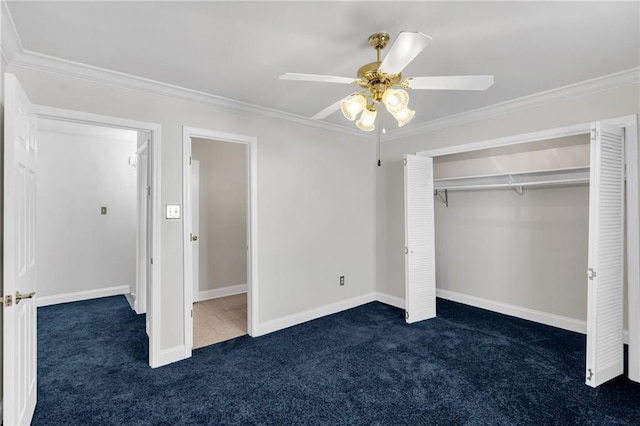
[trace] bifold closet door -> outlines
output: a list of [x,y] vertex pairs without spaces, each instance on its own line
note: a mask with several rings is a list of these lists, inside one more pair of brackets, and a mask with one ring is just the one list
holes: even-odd
[[434,212],[433,162],[432,158],[406,154],[404,162],[405,194],[405,275],[406,287],[405,300],[406,322],[411,323],[436,317],[435,272]]
[[594,123],[591,130],[591,153],[589,217],[588,292],[586,384],[595,387],[623,373],[623,287],[624,247],[624,130],[620,128]]

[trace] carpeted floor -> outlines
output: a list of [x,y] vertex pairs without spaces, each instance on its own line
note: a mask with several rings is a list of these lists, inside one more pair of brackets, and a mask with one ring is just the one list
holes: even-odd
[[194,351],[193,358],[154,370],[147,366],[147,343],[144,316],[136,316],[122,296],[86,301],[38,309],[38,358],[39,392],[33,425],[184,425],[188,424],[361,425],[501,425],[640,424],[640,386],[620,377],[594,390],[583,384],[585,336],[438,299],[438,318],[411,325],[404,324],[402,311],[376,302],[255,339],[246,336]]

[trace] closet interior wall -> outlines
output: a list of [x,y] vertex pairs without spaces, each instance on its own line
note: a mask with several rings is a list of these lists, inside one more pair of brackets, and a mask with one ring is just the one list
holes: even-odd
[[[435,204],[435,220],[436,280],[440,297],[464,295],[534,311],[544,315],[559,317],[567,324],[585,322],[587,317],[586,271],[587,267],[589,215],[589,186],[588,181],[578,184],[542,185],[517,187],[508,187],[447,191],[448,206],[438,197]],[[469,184],[519,177],[526,180],[529,172],[589,171],[589,135],[577,135],[569,137],[438,157],[434,157],[435,188],[444,188],[451,178],[468,178]]]

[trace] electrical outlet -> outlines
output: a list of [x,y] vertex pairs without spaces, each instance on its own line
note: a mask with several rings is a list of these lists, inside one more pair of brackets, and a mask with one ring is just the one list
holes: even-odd
[[344,286],[345,282],[345,278],[344,276],[340,276],[340,286]]

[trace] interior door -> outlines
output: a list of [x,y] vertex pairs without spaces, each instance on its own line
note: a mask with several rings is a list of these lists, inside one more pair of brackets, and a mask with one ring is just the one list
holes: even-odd
[[405,276],[406,283],[405,306],[406,322],[411,323],[431,318],[436,317],[435,270],[435,252],[433,174],[433,158],[406,154],[404,163],[405,195]]
[[623,306],[624,228],[624,129],[594,123],[591,130],[590,191],[589,226],[588,283],[587,351],[586,374],[586,384],[595,387],[623,373]]
[[143,137],[145,141],[137,150],[137,161],[136,165],[137,181],[137,206],[138,210],[137,215],[137,260],[136,295],[134,305],[137,314],[141,314],[146,313],[146,308],[148,280],[148,267],[149,267],[147,246],[148,218],[148,208],[147,201],[149,196],[148,173],[148,162],[149,158],[148,153],[149,135],[144,133],[139,132],[139,137]]
[[36,290],[35,225],[37,131],[35,111],[14,74],[5,74],[4,147],[4,214],[3,259],[4,263],[3,332],[3,420],[5,425],[28,425],[31,420],[36,406],[36,360],[37,356],[36,303],[34,296]]
[[200,234],[199,229],[199,160],[192,160],[191,175],[191,204],[192,226],[192,250],[193,300],[195,301],[199,300],[198,293],[199,295],[199,238]]

